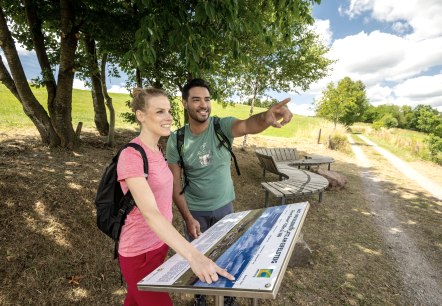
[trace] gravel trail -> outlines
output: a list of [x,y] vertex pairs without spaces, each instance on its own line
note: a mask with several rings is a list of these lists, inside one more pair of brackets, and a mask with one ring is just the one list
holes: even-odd
[[390,152],[382,148],[362,135],[358,135],[361,139],[369,145],[373,147],[376,151],[382,155],[396,168],[400,171],[406,176],[410,179],[414,181],[430,193],[439,200],[442,200],[442,186],[438,185],[419,173],[411,167],[404,161],[399,158]]
[[[383,190],[382,183],[380,179],[370,170],[371,163],[359,145],[355,144],[351,136],[348,136],[351,145],[359,165],[364,188],[362,189],[365,200],[370,206],[375,217],[374,219],[397,265],[398,270],[404,282],[406,291],[404,300],[408,301],[409,305],[442,305],[442,277],[437,270],[433,268],[413,241],[402,228],[400,221],[395,214],[391,204],[393,201],[391,194]],[[359,136],[380,153],[396,167],[406,175],[420,184],[434,183],[422,176],[401,160],[389,152],[379,147],[375,144],[364,137]],[[441,193],[441,188],[432,190]],[[432,194],[440,199],[441,194]]]

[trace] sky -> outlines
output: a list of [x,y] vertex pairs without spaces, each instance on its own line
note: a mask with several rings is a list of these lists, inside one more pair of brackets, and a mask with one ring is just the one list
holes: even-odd
[[313,115],[311,108],[313,100],[321,98],[321,93],[329,82],[336,83],[347,75],[354,81],[360,80],[366,85],[366,94],[371,104],[375,106],[382,104],[406,105],[415,106],[419,104],[428,104],[442,112],[442,17],[442,0],[347,0],[343,1],[331,0],[322,0],[320,5],[313,6],[313,14],[316,30],[330,50],[326,56],[336,61],[329,76],[311,85],[309,90],[299,95],[290,92],[293,103],[291,110],[296,113]]
[[[419,104],[428,104],[442,112],[442,17],[442,0],[322,0],[320,5],[313,6],[314,27],[323,41],[330,49],[326,57],[337,61],[331,66],[332,70],[328,76],[311,85],[307,92],[268,92],[270,96],[280,100],[290,96],[291,100],[289,107],[292,112],[303,115],[314,115],[313,102],[318,100],[329,82],[336,83],[347,75],[354,81],[360,80],[365,84],[367,97],[372,105],[376,106],[382,104],[409,105],[413,107]],[[40,71],[34,52],[18,49],[28,79],[36,77]],[[108,78],[108,91],[127,93],[124,79]],[[75,79],[74,88],[86,89],[82,81]]]

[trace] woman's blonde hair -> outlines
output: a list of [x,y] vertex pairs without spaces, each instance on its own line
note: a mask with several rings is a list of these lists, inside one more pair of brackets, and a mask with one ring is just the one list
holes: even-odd
[[130,105],[132,110],[134,113],[138,110],[144,110],[147,104],[151,98],[156,97],[163,96],[167,97],[167,94],[162,90],[157,88],[149,87],[147,88],[134,88],[132,91],[132,97],[133,97]]

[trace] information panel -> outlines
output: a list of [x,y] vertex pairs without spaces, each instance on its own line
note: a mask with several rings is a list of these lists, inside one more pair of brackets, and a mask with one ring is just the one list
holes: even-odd
[[224,295],[257,298],[275,298],[281,281],[309,207],[309,202],[298,203],[240,212],[227,215],[208,230],[192,243],[196,248],[235,276],[236,281],[230,281],[222,277],[216,282],[209,284],[200,281],[193,273],[186,260],[176,253],[159,267],[138,283],[138,290],[174,292],[200,293],[212,295]]

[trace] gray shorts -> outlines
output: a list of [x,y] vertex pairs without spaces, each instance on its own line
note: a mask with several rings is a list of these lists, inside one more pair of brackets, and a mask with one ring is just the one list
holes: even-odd
[[[231,202],[213,211],[196,211],[190,210],[191,215],[200,223],[200,228],[201,232],[204,232],[213,225],[227,215],[234,212],[233,209],[233,202]],[[188,241],[194,240],[190,237],[185,224],[184,233],[185,231],[185,236]]]

